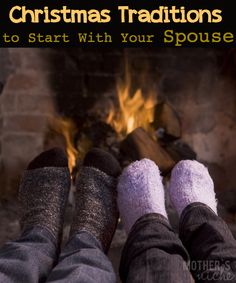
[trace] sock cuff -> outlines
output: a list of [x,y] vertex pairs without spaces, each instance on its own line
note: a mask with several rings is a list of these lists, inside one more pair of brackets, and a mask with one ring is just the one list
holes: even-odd
[[116,177],[121,173],[121,169],[119,164],[117,160],[109,153],[100,149],[95,148],[90,151],[86,155],[84,160],[83,165],[87,167],[91,167],[96,168],[110,176]]
[[68,167],[68,160],[65,151],[60,148],[54,148],[44,152],[39,155],[28,164],[27,170],[31,170],[39,168],[50,167]]

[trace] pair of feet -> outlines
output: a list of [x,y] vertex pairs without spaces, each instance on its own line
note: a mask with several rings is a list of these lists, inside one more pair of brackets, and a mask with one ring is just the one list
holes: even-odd
[[[121,215],[126,231],[129,232],[137,219],[148,213],[158,213],[168,218],[165,206],[165,195],[162,180],[159,169],[153,161],[144,158],[143,160],[134,162],[124,170],[120,178],[118,186],[118,204]],[[185,160],[178,163],[172,171],[168,191],[171,200],[180,217],[185,208],[190,204],[199,202],[207,205],[217,214],[217,203],[214,190],[214,185],[207,168],[197,161]]]
[[[109,154],[95,148],[87,154],[77,180],[76,187],[76,207],[70,233],[71,237],[81,231],[86,231],[92,234],[101,244],[104,252],[108,251],[111,242],[117,225],[119,210],[127,234],[138,218],[148,213],[158,213],[167,217],[164,198],[164,190],[159,170],[155,163],[146,159],[132,163],[120,176],[121,169],[116,159]],[[19,196],[22,208],[22,226],[23,232],[36,226],[46,229],[51,233],[56,245],[60,244],[64,219],[65,210],[70,187],[70,176],[67,158],[64,152],[59,149],[53,149],[39,155],[29,165],[23,176],[20,187]],[[206,204],[216,212],[216,203],[213,182],[204,166],[195,161],[182,161],[173,169],[169,190],[171,198],[179,214],[181,214],[185,207],[194,202],[201,202]]]

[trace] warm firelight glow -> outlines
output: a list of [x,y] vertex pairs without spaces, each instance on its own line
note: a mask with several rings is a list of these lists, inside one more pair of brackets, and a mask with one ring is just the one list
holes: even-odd
[[58,118],[53,118],[50,122],[52,129],[56,132],[64,137],[66,144],[66,150],[68,158],[69,167],[71,174],[73,170],[73,169],[76,165],[76,163],[78,155],[78,150],[74,147],[73,142],[74,136],[77,130],[75,124],[70,119]]
[[[118,105],[113,104],[109,112],[106,122],[111,125],[122,139],[137,128],[141,127],[151,134],[153,134],[153,129],[151,124],[154,120],[155,108],[157,101],[157,94],[153,91],[149,91],[149,93],[143,93],[142,89],[137,89],[133,94],[131,93],[132,85],[130,76],[128,70],[125,81],[120,81],[117,85],[117,89]],[[59,134],[63,136],[65,140],[70,172],[73,172],[73,169],[76,165],[77,159],[83,160],[84,156],[92,146],[91,142],[88,137],[82,134],[78,144],[75,148],[74,141],[74,137],[78,129],[72,120],[63,118],[53,118],[50,122],[52,129]]]
[[152,129],[150,124],[153,122],[154,118],[155,109],[156,101],[156,93],[152,91],[145,95],[143,93],[141,89],[137,89],[133,96],[131,93],[131,81],[129,75],[124,82],[119,82],[117,85],[117,93],[119,106],[118,108],[113,105],[110,111],[106,122],[112,126],[116,131],[119,134],[123,137],[130,133],[137,128],[140,127],[144,128],[146,131],[150,132]]

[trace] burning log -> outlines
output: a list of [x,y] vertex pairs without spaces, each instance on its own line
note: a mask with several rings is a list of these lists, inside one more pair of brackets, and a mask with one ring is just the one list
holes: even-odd
[[181,125],[180,120],[177,113],[175,111],[169,104],[163,102],[158,104],[157,105],[155,109],[155,114],[153,124],[156,129],[160,128],[164,129],[166,134],[173,140],[177,139],[181,137]]
[[146,158],[153,160],[159,167],[161,171],[165,174],[171,170],[175,164],[174,160],[170,156],[161,146],[158,142],[151,138],[143,128],[138,128],[128,135],[125,140],[121,143],[121,147],[120,149],[122,153],[130,158],[134,161],[139,160]]
[[178,140],[171,143],[167,144],[166,143],[165,149],[173,159],[177,162],[188,159],[191,160],[196,160],[197,158],[197,156],[193,149],[187,144],[185,143],[181,140]]

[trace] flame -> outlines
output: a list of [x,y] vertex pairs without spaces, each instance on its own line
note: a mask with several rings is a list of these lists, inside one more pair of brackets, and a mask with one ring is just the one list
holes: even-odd
[[50,121],[51,128],[56,132],[64,137],[66,145],[66,150],[68,158],[68,163],[71,174],[73,170],[73,169],[76,165],[76,163],[79,153],[77,149],[75,148],[73,144],[74,136],[77,131],[77,130],[76,126],[72,120],[63,118],[51,118]]
[[132,97],[131,92],[131,80],[129,75],[127,75],[125,81],[126,82],[119,81],[117,85],[118,108],[113,105],[112,106],[108,115],[106,122],[114,128],[118,134],[119,134],[123,137],[130,133],[137,128],[140,127],[144,128],[147,132],[152,132],[152,128],[150,124],[152,123],[154,119],[156,100],[156,93],[153,91],[151,91],[146,95],[143,94],[142,89],[137,89]]

